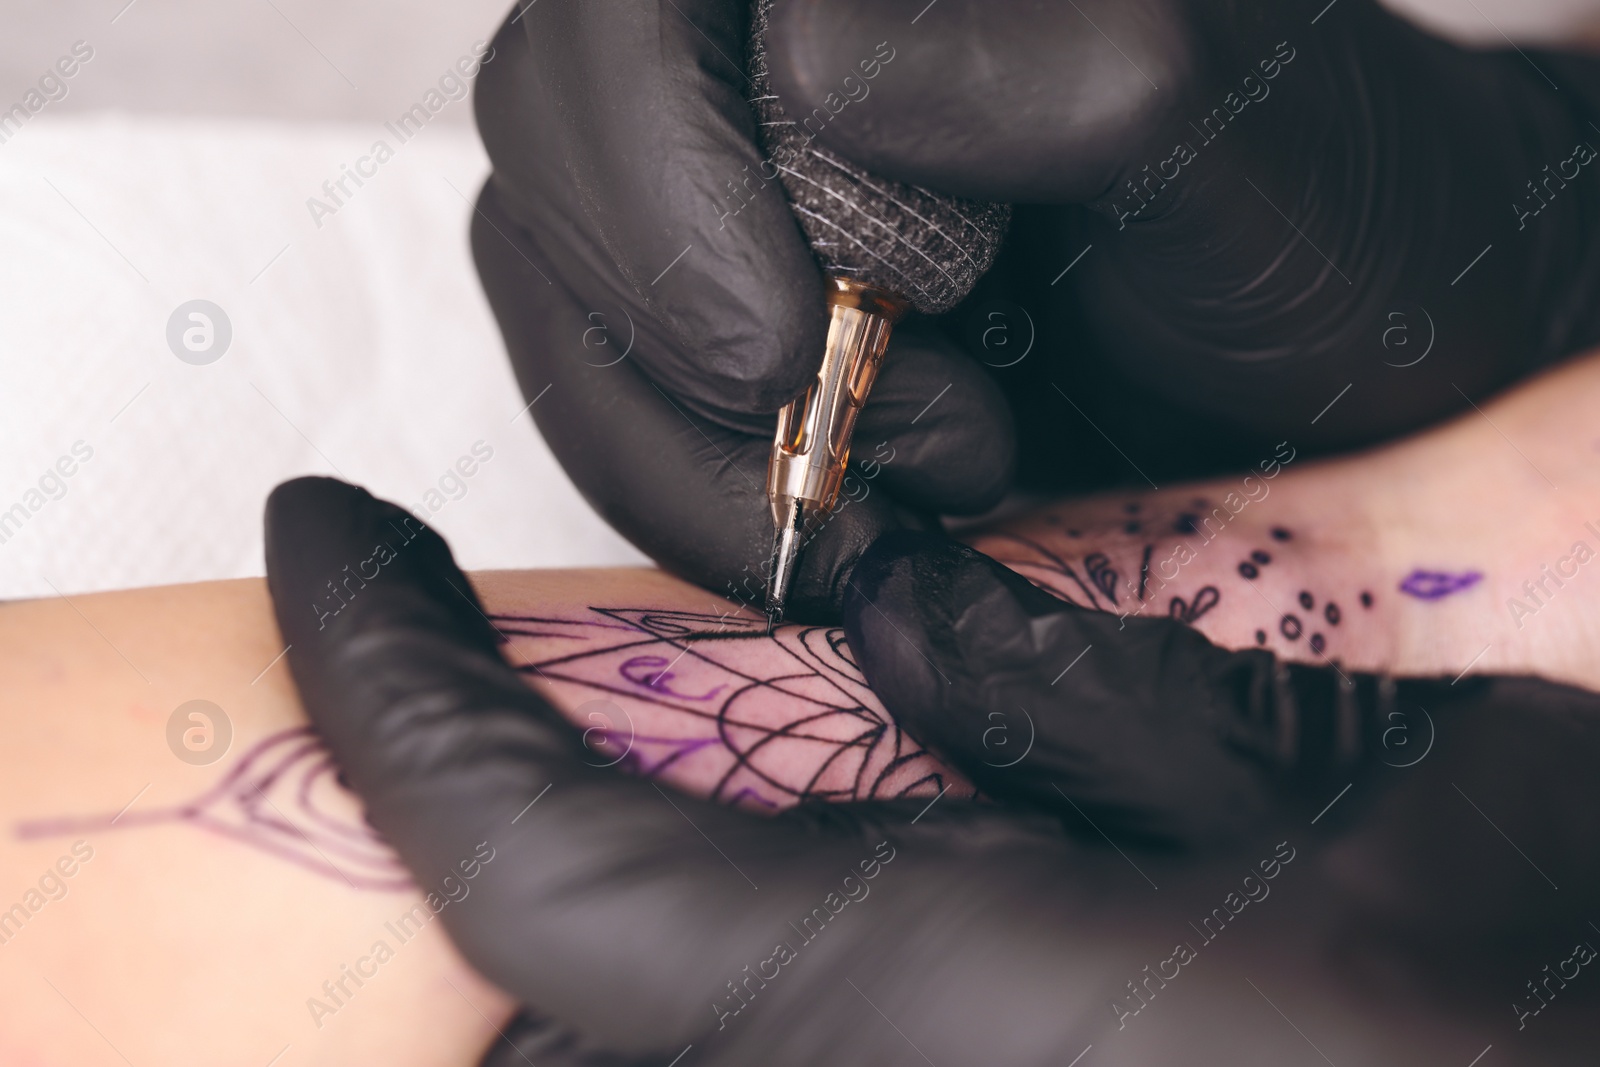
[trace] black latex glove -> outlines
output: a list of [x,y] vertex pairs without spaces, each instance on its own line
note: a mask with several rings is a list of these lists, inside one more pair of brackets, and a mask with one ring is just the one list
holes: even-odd
[[[593,766],[579,734],[501,659],[495,632],[442,540],[398,508],[333,479],[303,478],[277,488],[265,514],[268,580],[290,667],[307,711],[378,829],[425,886],[492,846],[468,894],[439,913],[458,948],[489,979],[537,1010],[509,1030],[533,1063],[749,1065],[980,1063],[1062,1065],[1093,1043],[1097,1064],[1152,1063],[1152,1040],[1196,1063],[1267,1064],[1306,1054],[1296,1033],[1261,1028],[1263,1009],[1240,977],[1293,968],[1299,983],[1316,982],[1323,1013],[1395,1057],[1420,1031],[1419,1012],[1435,1021],[1500,1000],[1498,986],[1483,980],[1442,1007],[1405,998],[1396,1011],[1364,1003],[1332,974],[1311,965],[1340,934],[1330,884],[1316,875],[1315,828],[1244,787],[1224,867],[1177,867],[1173,857],[1108,847],[1091,831],[1078,843],[1049,820],[945,800],[802,808],[762,819]],[[1439,693],[1431,712],[1463,739],[1521,716],[1518,737],[1543,737],[1533,755],[1590,760],[1596,750],[1594,698],[1555,686],[1503,679]],[[1130,983],[1188,933],[1248,873],[1257,892],[1268,869],[1272,898],[1201,952],[1210,978],[1195,978],[1129,1025]],[[382,541],[396,551],[335,616],[317,608],[328,582]],[[1581,785],[1564,787],[1563,830],[1592,836],[1596,805]],[[1208,680],[1226,676],[1233,655],[1198,642],[1186,655]],[[1097,818],[1144,803],[1106,790],[1081,794],[1082,812]],[[1198,715],[1241,719],[1247,707],[1213,684]],[[1587,890],[1578,856],[1549,861],[1577,904]],[[1484,804],[1548,791],[1522,788],[1481,793]],[[1217,764],[1202,748],[1219,739],[1191,731],[1191,757]],[[1548,922],[1555,911],[1531,906],[1509,917]],[[1411,825],[1415,803],[1389,813],[1387,825]],[[809,941],[800,926],[820,907],[827,915]],[[1541,1020],[1543,1045],[1571,1031]],[[1132,766],[1136,751],[1105,752],[1112,765]],[[794,958],[768,966],[778,943],[789,943]],[[1456,882],[1433,891],[1479,899]],[[1523,966],[1516,955],[1493,957],[1494,968]],[[1476,859],[1478,839],[1450,829]],[[1496,756],[1520,756],[1497,735]],[[494,1063],[523,1062],[503,1047]],[[1407,904],[1425,895],[1406,885]]]
[[1222,651],[1196,629],[1165,617],[1124,616],[1080,608],[1051,595],[991,558],[939,535],[902,531],[885,534],[861,558],[845,601],[844,627],[858,664],[887,709],[906,730],[992,796],[1080,823],[1086,818],[1118,837],[1181,846],[1224,844],[1287,804],[1311,818],[1343,785],[1402,758],[1383,744],[1419,736],[1427,711],[1484,689],[1484,680],[1395,679],[1325,667],[1284,664],[1267,650]]
[[[768,40],[773,83],[791,116],[810,116],[821,143],[887,176],[963,195],[1021,203],[1001,262],[966,306],[930,333],[928,321],[903,325],[857,432],[856,457],[883,464],[804,556],[790,610],[798,616],[832,615],[853,561],[878,533],[926,514],[980,511],[1006,487],[1018,449],[1030,482],[1086,485],[1254,462],[1287,436],[1307,450],[1374,441],[1449,413],[1562,354],[1600,340],[1600,163],[1569,163],[1579,142],[1600,148],[1600,66],[1534,51],[1473,54],[1432,39],[1364,0],[1086,0],[1072,4],[950,0],[779,0]],[[668,568],[721,592],[759,602],[772,529],[762,487],[774,413],[817,369],[825,321],[818,273],[778,182],[763,182],[744,72],[748,4],[739,0],[518,5],[480,77],[476,115],[494,167],[473,226],[475,257],[526,397],[546,439],[586,497],[625,535]],[[1009,402],[955,341],[989,363]],[[1526,183],[1551,181],[1537,200]]]
[[[502,29],[478,81],[476,116],[496,169],[477,204],[472,233],[474,255],[524,394],[530,400],[550,390],[531,410],[539,428],[580,491],[607,521],[663,565],[724,595],[760,606],[774,531],[764,483],[777,410],[817,374],[826,330],[821,274],[776,182],[724,225],[726,186],[760,169],[746,79],[724,57],[744,58],[748,5],[723,0],[654,4],[606,0],[600,3],[531,5]],[[856,474],[846,479],[845,501],[804,556],[788,605],[794,618],[836,613],[849,564],[883,528],[928,522],[921,514],[979,512],[999,501],[1013,470],[1014,436],[1005,400],[976,364],[938,334],[906,324],[897,334],[855,434]]]

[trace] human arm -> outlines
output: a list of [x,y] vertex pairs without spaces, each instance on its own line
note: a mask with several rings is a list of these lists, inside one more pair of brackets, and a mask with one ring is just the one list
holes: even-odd
[[[437,918],[467,901],[506,854],[481,838],[439,868],[409,872],[367,822],[327,749],[308,727],[261,580],[240,580],[0,604],[0,730],[0,1025],[0,1062],[84,1065],[159,1062],[176,1065],[279,1061],[280,1066],[385,1062],[400,1067],[474,1065],[508,1024],[513,1004],[458,955]],[[469,581],[508,639],[503,649],[523,666],[520,676],[565,712],[588,762],[613,765],[659,785],[666,795],[703,794],[765,812],[806,795],[844,799],[907,794],[920,806],[950,785],[941,803],[962,803],[967,790],[893,727],[825,631],[793,627],[774,641],[740,627],[733,606],[654,570],[478,573]],[[726,670],[705,659],[706,644],[733,645]]]
[[[1120,988],[1142,938],[1180,927],[1218,889],[1219,868],[1097,842],[1094,819],[1106,809],[1086,799],[1087,819],[1073,827],[995,810],[901,801],[851,808],[809,805],[765,819],[662,793],[651,784],[595,767],[580,737],[500,659],[500,638],[466,596],[443,543],[425,531],[318,637],[303,598],[356,549],[366,550],[403,513],[331,480],[305,480],[279,488],[268,508],[269,561],[297,684],[373,817],[412,867],[430,868],[467,838],[503,833],[512,862],[486,873],[473,898],[444,918],[468,959],[557,1027],[564,1056],[612,1054],[618,1062],[665,1062],[694,1050],[698,1062],[920,1062],[919,1045],[959,1058],[1050,1063],[1107,1042],[1112,1062],[1146,1062],[1151,1049],[1186,1044],[1198,1062],[1221,1062],[1184,1011],[1154,1013],[1142,1038],[1113,1044],[1143,1006]],[[1536,682],[1542,704],[1515,678],[1455,690],[1437,710],[1461,730],[1446,775],[1473,738],[1519,709],[1529,751],[1587,752],[1594,723],[1578,714],[1590,696]],[[1245,956],[1218,956],[1229,978],[1269,960],[1314,959],[1349,932],[1349,898],[1333,880],[1311,878],[1308,895],[1278,922],[1244,926]],[[1298,854],[1286,831],[1312,847],[1329,827],[1271,807],[1210,856],[1228,870],[1255,850]],[[1408,1041],[1382,1010],[1361,1007],[1336,972],[1312,969],[1328,1012],[1393,1051]],[[1410,797],[1405,823],[1449,828],[1457,849],[1474,843],[1427,795]],[[1231,997],[1232,982],[1201,994],[1208,1019],[1258,1009]],[[1486,995],[1476,984],[1450,994],[1441,1022]],[[1422,873],[1403,898],[1408,904],[1450,890]],[[1508,897],[1499,881],[1470,900],[1497,916]],[[1263,1064],[1282,1054],[1269,1038],[1251,1050]],[[1423,978],[1427,962],[1407,955],[1392,962]],[[1558,830],[1583,835],[1591,825],[1574,813]],[[1591,872],[1569,863],[1562,873],[1586,884]],[[1213,648],[1201,657],[1222,664],[1235,655]],[[1254,794],[1275,784],[1263,774]]]
[[[459,869],[412,876],[363,820],[360,803],[337,783],[337,767],[309,728],[284,666],[264,582],[243,580],[70,596],[0,605],[0,725],[7,741],[0,749],[0,1063],[86,1067],[155,1063],[199,1067],[224,1063],[316,1067],[379,1062],[404,1067],[465,1067],[477,1061],[511,1013],[511,1003],[459,956],[425,901],[471,892]],[[195,719],[177,710],[195,699],[213,704]]]

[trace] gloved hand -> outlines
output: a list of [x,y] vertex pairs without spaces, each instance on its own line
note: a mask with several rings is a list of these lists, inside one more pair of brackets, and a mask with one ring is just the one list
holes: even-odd
[[[411,519],[398,508],[333,479],[303,478],[278,487],[266,506],[268,584],[300,697],[368,816],[424,885],[492,846],[495,858],[439,916],[466,959],[535,1011],[508,1032],[523,1048],[499,1062],[667,1065],[694,1047],[687,1064],[923,1064],[929,1051],[942,1063],[1064,1064],[1094,1043],[1099,1064],[1148,1062],[1152,1034],[1183,1047],[1190,1062],[1272,1063],[1302,1051],[1290,1030],[1237,1047],[1232,1024],[1262,1012],[1236,974],[1243,961],[1300,968],[1326,951],[1338,918],[1314,869],[1314,839],[1335,820],[1308,827],[1292,804],[1280,810],[1258,752],[1227,737],[1228,722],[1249,733],[1254,699],[1229,687],[1239,672],[1271,669],[1265,653],[1240,657],[1193,640],[1167,657],[1205,729],[1189,728],[1155,683],[1132,710],[1138,721],[1183,731],[1197,767],[1182,787],[1140,796],[1153,775],[1139,769],[1141,732],[1097,730],[1091,741],[1113,772],[1088,776],[1062,765],[1078,810],[1064,823],[988,805],[911,801],[855,806],[806,805],[767,819],[665,791],[590,763],[579,734],[500,658],[497,636],[441,538],[426,528],[404,544],[336,616],[314,609],[327,581]],[[1522,715],[1521,736],[1545,735],[1544,751],[1585,759],[1595,750],[1595,697],[1514,678],[1428,691],[1433,714],[1462,737]],[[1141,826],[1197,826],[1242,848],[1216,851],[1224,867],[1194,866],[1100,837],[1127,810],[1147,812]],[[1158,959],[1173,965],[1173,939],[1195,941],[1214,977],[1184,982],[1205,1009],[1200,1025],[1174,998],[1142,1010],[1134,985]],[[1322,975],[1320,989],[1369,1039],[1418,1032],[1417,1006],[1408,1000],[1396,1026],[1381,1026],[1369,1002]],[[1279,899],[1249,913],[1212,949],[1185,924],[1221,905],[1245,873],[1244,894]],[[889,599],[903,580],[893,543],[869,555],[861,583]],[[1575,836],[1595,833],[1593,798],[1563,780],[1563,822]],[[1059,761],[1072,729],[1067,705],[1045,714],[1039,751]],[[1583,897],[1582,856],[1559,856],[1557,874]],[[1475,1009],[1496,986],[1452,992],[1451,1011]],[[1015,792],[1032,804],[1042,776],[1026,763]],[[933,710],[918,725],[961,748],[961,730],[936,725]],[[1498,795],[1548,801],[1548,793],[1519,783]],[[1396,809],[1383,822],[1408,825],[1415,812]],[[1161,815],[1173,802],[1210,810]],[[1011,791],[1004,775],[988,777],[996,794]],[[1459,880],[1431,891],[1462,897]]]
[[[1086,821],[1117,837],[1164,845],[1216,847],[1291,807],[1308,820],[1344,786],[1398,759],[1386,741],[1420,732],[1425,711],[1458,703],[1488,686],[1484,680],[1403,679],[1285,663],[1266,650],[1223,651],[1195,629],[1170,618],[1091,611],[1058,599],[986,555],[933,534],[899,530],[884,535],[860,558],[845,600],[844,630],[864,675],[900,725],[988,794],[1020,807],[1052,813],[1082,827]],[[1071,685],[1059,684],[1071,665]]]
[[[1129,461],[1157,480],[1260,457],[1287,436],[1306,451],[1378,440],[1453,411],[1555,357],[1600,339],[1600,186],[1588,172],[1600,134],[1600,74],[1594,61],[1530,52],[1469,53],[1428,37],[1364,0],[1089,0],[1067,5],[976,0],[779,0],[767,40],[770,74],[784,108],[826,147],[885,176],[967,196],[1019,203],[1008,245],[978,293],[951,318],[903,323],[857,433],[855,495],[805,553],[790,606],[797,618],[835,615],[853,562],[881,531],[987,507],[1007,486],[1018,455],[1027,482],[1077,487],[1133,478]],[[534,419],[580,490],[615,527],[668,568],[729,596],[760,602],[771,532],[763,481],[775,411],[815,373],[825,324],[819,274],[778,182],[765,178],[744,73],[749,0],[598,1],[517,5],[479,79],[477,119],[495,169],[474,216],[474,254]]]

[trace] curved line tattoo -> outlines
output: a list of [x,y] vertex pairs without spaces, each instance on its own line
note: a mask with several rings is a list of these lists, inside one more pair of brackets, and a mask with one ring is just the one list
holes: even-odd
[[[764,619],[683,611],[589,607],[587,617],[567,618],[495,614],[491,619],[507,640],[506,653],[520,671],[559,691],[584,700],[600,695],[627,707],[639,719],[641,704],[654,709],[652,736],[637,736],[619,766],[648,777],[670,778],[675,774],[713,780],[712,799],[773,809],[809,800],[854,801],[935,794],[951,780],[948,770],[902,732],[872,694],[837,627],[785,625],[768,637]],[[646,660],[661,668],[651,679],[637,669]]]
[[413,887],[411,876],[376,832],[358,816],[340,809],[348,806],[333,758],[309,726],[280,731],[256,743],[239,756],[221,780],[191,800],[154,810],[75,817],[43,818],[16,823],[13,829],[18,838],[27,839],[175,824],[191,825],[236,841],[358,889],[398,891]]

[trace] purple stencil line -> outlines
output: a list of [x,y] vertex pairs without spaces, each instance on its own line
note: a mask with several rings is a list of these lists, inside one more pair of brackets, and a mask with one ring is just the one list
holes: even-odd
[[1419,569],[1414,570],[1401,581],[1398,588],[1403,593],[1421,600],[1437,600],[1472,588],[1484,578],[1483,573],[1475,570],[1460,572],[1434,571]]

